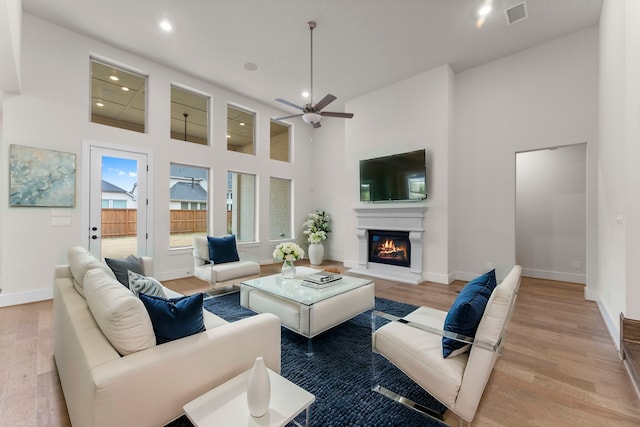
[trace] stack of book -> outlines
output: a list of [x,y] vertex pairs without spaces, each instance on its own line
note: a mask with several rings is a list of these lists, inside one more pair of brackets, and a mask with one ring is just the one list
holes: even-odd
[[303,277],[301,281],[302,285],[315,288],[322,288],[334,284],[342,278],[342,274],[324,271],[320,272],[314,273]]

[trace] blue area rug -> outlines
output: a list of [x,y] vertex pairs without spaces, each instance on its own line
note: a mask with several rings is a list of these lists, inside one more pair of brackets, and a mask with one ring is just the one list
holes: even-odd
[[[310,410],[311,427],[346,426],[378,427],[391,426],[446,426],[446,424],[428,418],[371,390],[372,376],[371,315],[368,311],[313,338],[313,355],[307,356],[308,340],[282,327],[281,375],[315,395],[316,399]],[[376,370],[381,384],[410,398],[442,414],[446,408],[434,399],[381,356],[374,354]],[[239,305],[239,292],[207,299],[204,303],[206,309],[229,321],[234,321],[256,314]],[[376,297],[376,309],[400,316],[407,314],[416,307]],[[189,421],[184,416],[170,424],[171,427],[190,426]]]

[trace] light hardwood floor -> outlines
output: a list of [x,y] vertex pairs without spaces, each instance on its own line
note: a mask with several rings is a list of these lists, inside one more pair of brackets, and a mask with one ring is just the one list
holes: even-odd
[[[583,285],[524,278],[507,336],[503,355],[498,361],[486,389],[473,426],[640,426],[640,403],[594,302],[583,301]],[[0,309],[0,427],[33,426],[70,426],[53,358],[53,317],[51,300]],[[428,283],[416,286],[375,279],[377,296],[399,301],[447,310],[464,282],[455,282],[450,286]],[[208,284],[194,278],[164,282],[168,286],[186,295],[206,290]],[[278,271],[279,265],[262,266],[261,274],[271,274]],[[324,266],[342,266],[327,261]]]

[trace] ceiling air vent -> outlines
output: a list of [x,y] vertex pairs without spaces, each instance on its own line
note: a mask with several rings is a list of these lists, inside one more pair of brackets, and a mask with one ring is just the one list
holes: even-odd
[[504,10],[508,25],[512,25],[513,24],[521,21],[527,18],[526,4],[523,2]]

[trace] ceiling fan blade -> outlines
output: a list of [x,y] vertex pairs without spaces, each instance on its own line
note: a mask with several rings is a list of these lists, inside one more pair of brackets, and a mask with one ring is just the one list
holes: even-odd
[[275,100],[284,104],[300,110],[304,111],[304,108],[283,99],[278,98],[278,99]]
[[280,121],[285,119],[297,117],[300,117],[304,114],[293,114],[295,115],[290,115],[277,118],[272,119],[275,121]]
[[352,113],[351,113],[331,112],[320,112],[319,114],[322,116],[331,117],[350,118],[351,118],[355,115]]
[[335,100],[337,99],[336,97],[330,94],[328,94],[323,98],[319,101],[319,102],[315,104],[313,108],[315,112],[318,112]]
[[313,128],[317,128],[321,127],[321,123],[318,121],[312,124]]

